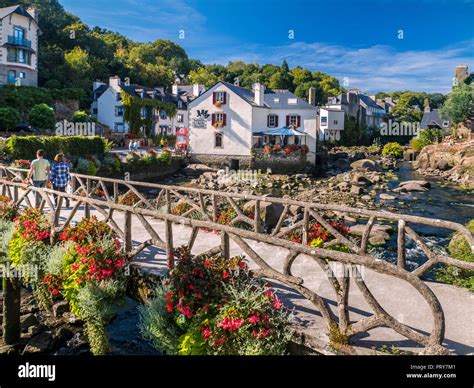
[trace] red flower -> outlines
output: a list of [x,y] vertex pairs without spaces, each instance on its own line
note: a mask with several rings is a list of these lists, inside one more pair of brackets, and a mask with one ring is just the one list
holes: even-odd
[[259,317],[258,317],[254,315],[252,317],[251,315],[248,319],[249,322],[253,324],[255,324],[259,322],[260,321]]
[[229,276],[228,272],[226,271],[224,271],[223,274],[223,278],[224,280],[228,278]]

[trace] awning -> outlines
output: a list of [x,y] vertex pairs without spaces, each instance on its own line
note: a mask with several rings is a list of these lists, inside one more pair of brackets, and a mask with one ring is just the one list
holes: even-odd
[[293,128],[291,127],[282,127],[284,128],[276,129],[271,129],[259,132],[256,132],[252,134],[252,135],[257,137],[265,135],[270,136],[307,136],[307,133],[301,131]]

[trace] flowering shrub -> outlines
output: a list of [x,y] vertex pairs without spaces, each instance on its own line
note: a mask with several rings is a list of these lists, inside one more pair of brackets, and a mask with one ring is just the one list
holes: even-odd
[[131,191],[129,191],[129,192],[123,195],[120,195],[118,201],[119,204],[129,206],[133,206],[140,202],[141,199],[140,198],[137,194]]
[[[308,232],[308,240],[307,244],[314,247],[318,247],[322,246],[325,242],[333,240],[333,236],[322,226],[318,223],[312,220],[309,225]],[[294,242],[302,243],[303,236],[303,232],[302,228],[299,228],[289,234],[289,239]],[[348,235],[349,231],[347,227],[342,223],[331,221],[330,225],[344,235]]]
[[169,165],[171,163],[172,159],[172,155],[170,151],[166,149],[164,150],[162,150],[158,157],[158,160],[161,162]]
[[288,315],[280,301],[269,287],[250,279],[247,265],[241,256],[228,259],[218,256],[204,256],[192,257],[187,251],[181,250],[176,253],[179,258],[178,264],[170,273],[169,277],[159,289],[157,298],[146,308],[141,309],[141,327],[143,335],[152,341],[156,347],[170,354],[284,354],[290,337],[288,329]]
[[[217,223],[224,225],[231,225],[239,228],[246,229],[250,229],[253,227],[244,222],[237,222],[233,223],[234,219],[237,218],[238,214],[232,206],[222,206],[218,209],[217,216]],[[255,219],[255,213],[253,209],[248,208],[243,210],[244,214],[251,219]]]
[[71,311],[85,321],[91,349],[94,354],[103,354],[108,352],[108,342],[105,330],[105,325],[113,314],[114,308],[124,297],[125,287],[125,272],[126,260],[120,250],[121,246],[108,225],[94,217],[90,219],[84,219],[76,226],[66,228],[60,235],[60,246],[50,254],[50,263],[46,266],[50,271],[43,276],[43,285],[53,297],[63,297],[69,304]]
[[284,151],[286,155],[290,155],[290,154],[294,153],[300,149],[298,145],[294,144],[290,144],[286,146],[285,145]]
[[16,160],[12,163],[12,167],[24,169],[30,169],[31,167],[31,162],[27,160],[22,159],[20,160]]
[[13,201],[11,201],[8,197],[0,195],[0,219],[11,221],[15,218],[17,211],[17,209]]

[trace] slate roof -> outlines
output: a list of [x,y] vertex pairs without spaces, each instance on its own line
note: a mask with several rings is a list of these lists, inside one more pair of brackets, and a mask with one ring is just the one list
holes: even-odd
[[422,129],[428,128],[430,126],[437,126],[440,128],[445,128],[442,123],[445,121],[450,121],[446,118],[443,118],[440,114],[439,110],[435,109],[429,112],[424,112],[421,122],[420,127]]
[[[268,108],[277,109],[315,109],[315,107],[311,105],[304,100],[298,97],[289,91],[287,90],[277,90],[265,89],[264,98],[264,106]],[[252,106],[259,107],[254,100],[254,94],[253,90],[235,85],[227,82],[222,81],[220,82],[242,98]],[[297,99],[297,104],[289,104],[287,99]],[[280,102],[274,102],[277,97]]]
[[369,107],[380,110],[384,110],[383,108],[376,104],[376,102],[372,100],[369,96],[362,94],[359,95],[361,101],[366,105]]
[[27,17],[36,22],[34,19],[27,11],[23,6],[17,5],[16,5],[8,7],[0,8],[0,19],[2,19],[7,16],[13,13],[16,13],[23,16]]

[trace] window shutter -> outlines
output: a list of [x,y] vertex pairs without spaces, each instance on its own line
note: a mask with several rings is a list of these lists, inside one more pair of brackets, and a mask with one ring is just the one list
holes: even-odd
[[275,117],[275,127],[278,127],[279,124],[278,123],[279,116],[277,114]]
[[216,102],[217,96],[216,92],[213,92],[213,104],[217,103]]
[[224,128],[226,125],[226,116],[228,115],[224,114],[223,115],[223,124],[222,124]]
[[216,121],[216,115],[214,112],[211,117],[211,124],[214,125]]
[[286,127],[289,127],[290,123],[290,117],[288,114],[286,117]]
[[301,116],[298,115],[297,118],[297,127],[299,128],[301,125]]
[[[227,100],[227,94],[225,91],[223,94],[223,100],[222,104],[226,104]],[[225,123],[225,118],[224,121]]]
[[267,127],[270,127],[270,115],[267,115]]

